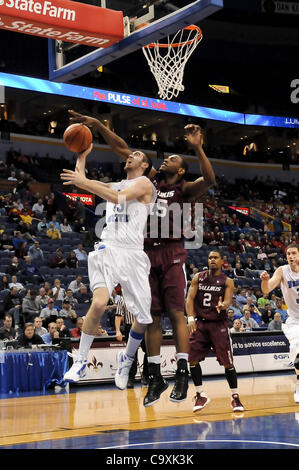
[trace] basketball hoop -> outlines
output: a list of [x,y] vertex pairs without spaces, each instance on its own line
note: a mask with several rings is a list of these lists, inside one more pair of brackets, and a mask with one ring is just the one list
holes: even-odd
[[161,99],[169,100],[178,96],[179,92],[184,90],[183,80],[185,65],[193,52],[203,37],[201,29],[195,25],[191,25],[180,30],[174,35],[172,39],[168,35],[168,43],[163,43],[155,42],[143,47],[142,49],[151,70],[157,82],[159,88],[158,93]]

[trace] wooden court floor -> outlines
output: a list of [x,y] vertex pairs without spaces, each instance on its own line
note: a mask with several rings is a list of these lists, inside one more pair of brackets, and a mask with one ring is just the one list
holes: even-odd
[[194,391],[194,386],[190,383],[187,400],[179,404],[171,403],[168,398],[173,384],[172,380],[158,403],[148,408],[143,407],[143,398],[147,389],[137,384],[133,390],[120,391],[111,386],[100,384],[96,386],[72,386],[68,392],[63,389],[58,392],[48,392],[42,395],[12,395],[0,398],[1,421],[0,448],[103,448],[147,448],[151,445],[157,448],[194,448],[201,446],[219,448],[231,448],[239,443],[243,449],[263,442],[265,447],[277,447],[279,442],[282,447],[299,448],[299,405],[294,404],[293,395],[296,380],[295,375],[291,373],[280,375],[239,376],[239,384],[240,396],[246,411],[239,413],[233,413],[230,406],[230,395],[228,386],[224,378],[210,378],[205,381],[205,391],[212,400],[204,409],[196,414],[192,412]]

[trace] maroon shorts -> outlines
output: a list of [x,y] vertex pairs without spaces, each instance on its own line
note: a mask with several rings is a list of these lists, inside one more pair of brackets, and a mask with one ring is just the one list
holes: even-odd
[[192,333],[189,339],[189,362],[203,361],[212,349],[215,353],[219,364],[225,366],[226,368],[230,368],[234,367],[233,362],[233,357],[232,344],[227,322],[223,321],[212,322],[197,320],[196,332]]
[[168,312],[171,308],[177,311],[184,311],[185,304],[186,284],[185,263],[187,256],[187,252],[179,241],[170,243],[158,245],[150,248],[146,247],[145,251],[149,258],[151,263],[151,267],[149,279],[151,288],[152,301],[151,312],[154,314],[160,314]]

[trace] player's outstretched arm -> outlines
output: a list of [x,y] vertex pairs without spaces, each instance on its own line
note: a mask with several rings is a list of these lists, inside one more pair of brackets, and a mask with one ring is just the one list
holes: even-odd
[[194,300],[196,296],[198,289],[198,275],[195,275],[192,280],[191,283],[188,293],[186,301],[186,308],[187,318],[188,328],[189,334],[190,334],[196,330],[196,325],[194,315]]
[[69,119],[71,124],[78,123],[82,123],[89,127],[96,136],[101,134],[104,139],[111,149],[125,161],[131,152],[128,146],[124,140],[112,131],[105,126],[101,121],[95,118],[85,115],[83,115],[72,110],[68,110],[70,117]]
[[281,282],[283,278],[282,273],[282,267],[278,267],[275,271],[271,279],[269,275],[266,271],[262,272],[260,276],[261,282],[261,289],[263,293],[267,294],[273,290],[277,287],[278,287]]
[[185,127],[185,134],[187,141],[193,148],[199,160],[200,168],[202,176],[197,179],[193,182],[186,183],[185,189],[185,193],[191,198],[199,197],[208,191],[215,183],[215,174],[212,166],[205,153],[203,149],[202,144],[203,139],[200,126],[195,125],[191,124],[186,126]]

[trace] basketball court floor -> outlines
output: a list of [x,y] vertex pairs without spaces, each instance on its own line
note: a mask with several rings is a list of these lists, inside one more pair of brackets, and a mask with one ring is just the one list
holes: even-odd
[[131,449],[294,449],[299,448],[299,406],[293,402],[293,393],[296,379],[292,372],[284,373],[269,373],[261,375],[240,375],[239,380],[240,395],[246,411],[239,413],[233,413],[230,407],[230,396],[227,382],[221,377],[211,377],[205,380],[205,390],[212,400],[202,411],[196,413],[192,413],[194,389],[190,382],[188,399],[180,404],[171,403],[168,398],[173,382],[169,381],[170,385],[158,403],[148,408],[143,408],[143,398],[147,390],[137,382],[134,389],[119,391],[111,384],[72,386],[69,391],[64,389],[49,391],[44,394],[35,393],[14,395],[2,395],[0,404],[1,418],[0,449]]

